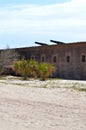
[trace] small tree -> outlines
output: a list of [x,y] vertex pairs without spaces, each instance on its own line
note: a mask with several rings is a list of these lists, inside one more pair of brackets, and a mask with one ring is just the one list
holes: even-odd
[[38,66],[38,71],[39,73],[38,74],[41,80],[45,80],[47,78],[52,75],[52,74],[55,70],[55,69],[54,65],[47,63],[40,63]]
[[19,55],[14,49],[10,49],[8,48],[4,50],[1,50],[0,55],[0,74],[4,73],[7,69],[7,68],[11,68],[13,64],[13,63],[16,59],[17,61],[19,57]]

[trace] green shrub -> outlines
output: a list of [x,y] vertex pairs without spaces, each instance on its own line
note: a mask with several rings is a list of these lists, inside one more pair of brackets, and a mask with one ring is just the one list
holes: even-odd
[[19,74],[23,76],[25,81],[29,75],[29,77],[37,78],[38,77],[42,80],[44,80],[50,76],[51,76],[54,71],[55,71],[55,67],[51,64],[47,63],[38,63],[37,61],[33,60],[26,60],[22,59],[21,61],[18,61],[14,63],[14,68],[17,74]]
[[38,62],[34,60],[30,60],[28,61],[29,69],[29,77],[36,78],[37,78],[38,66]]
[[41,80],[45,80],[47,78],[52,75],[52,74],[55,70],[55,68],[52,64],[46,63],[40,63],[38,66],[38,76],[39,76]]
[[14,63],[14,68],[17,74],[19,74],[23,76],[24,78],[24,80],[26,80],[28,76],[29,70],[29,66],[27,61],[23,59],[20,61],[18,61]]

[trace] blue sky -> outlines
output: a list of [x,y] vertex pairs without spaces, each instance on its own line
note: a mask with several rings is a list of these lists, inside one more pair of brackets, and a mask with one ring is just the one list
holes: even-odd
[[11,4],[37,4],[44,5],[49,4],[62,3],[67,1],[69,0],[0,0],[0,4],[2,5]]
[[86,41],[86,9],[85,4],[86,6],[86,0],[0,0],[0,48],[6,48],[6,47],[8,44],[10,48],[19,47],[33,46],[35,45],[34,41],[42,42],[46,43],[51,44],[50,41],[51,39],[65,42],[69,42]]

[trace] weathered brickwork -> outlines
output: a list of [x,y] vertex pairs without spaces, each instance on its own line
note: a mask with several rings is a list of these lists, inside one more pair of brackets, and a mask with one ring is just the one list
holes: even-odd
[[86,42],[78,42],[78,43],[62,44],[56,45],[40,46],[33,47],[19,48],[17,50],[20,54],[20,55],[25,57],[27,59],[34,59],[38,61],[39,62],[47,62],[51,63],[55,65],[57,69],[56,70],[55,77],[61,78],[72,79],[77,79],[86,80]]

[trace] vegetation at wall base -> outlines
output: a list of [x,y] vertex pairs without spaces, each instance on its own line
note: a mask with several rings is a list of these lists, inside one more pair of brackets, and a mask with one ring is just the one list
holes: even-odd
[[20,61],[18,61],[14,63],[14,69],[16,73],[17,74],[22,75],[25,81],[26,80],[27,80],[28,75],[29,71],[29,66],[27,61],[23,59]]
[[44,81],[45,80],[50,76],[51,76],[54,71],[55,71],[55,67],[51,64],[47,63],[38,63],[37,61],[33,60],[27,60],[23,59],[20,61],[18,61],[14,63],[14,69],[17,75],[18,74],[22,76],[23,76],[24,80],[27,80],[28,77],[35,78],[40,78],[40,80]]
[[55,68],[52,64],[46,63],[40,63],[38,66],[38,74],[39,78],[43,81],[47,79],[48,77],[52,75],[52,74],[55,70]]

